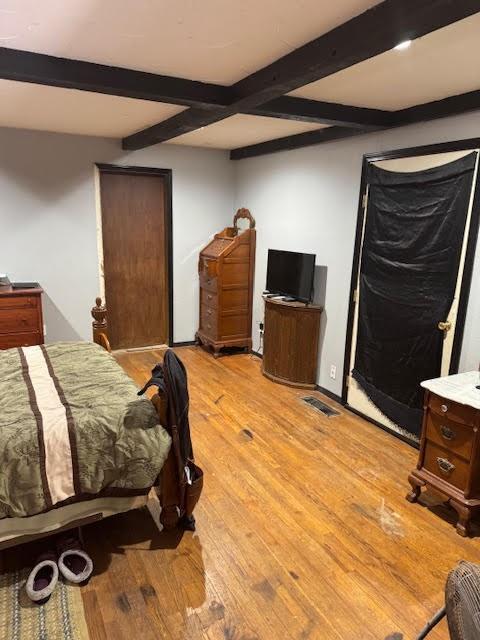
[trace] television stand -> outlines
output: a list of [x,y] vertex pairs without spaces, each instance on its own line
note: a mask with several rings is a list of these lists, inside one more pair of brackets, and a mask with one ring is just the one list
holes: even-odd
[[308,304],[297,301],[287,301],[280,299],[265,298],[264,344],[262,368],[263,375],[275,382],[299,388],[315,389],[316,383],[320,319],[323,308],[317,305]]

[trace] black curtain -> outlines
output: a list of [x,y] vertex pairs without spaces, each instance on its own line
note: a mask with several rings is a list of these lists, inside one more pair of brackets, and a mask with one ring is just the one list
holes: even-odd
[[395,423],[415,435],[419,435],[421,429],[423,393],[419,382],[440,376],[443,341],[443,333],[437,326],[439,321],[445,321],[453,301],[471,192],[476,156],[475,152],[461,159],[432,169],[408,173],[390,172],[369,164],[367,179],[369,185],[368,206],[360,268],[360,296],[357,343],[353,376],[380,411]]

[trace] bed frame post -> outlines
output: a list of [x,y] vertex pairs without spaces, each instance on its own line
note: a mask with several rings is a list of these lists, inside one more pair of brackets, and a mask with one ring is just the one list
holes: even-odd
[[91,314],[94,319],[92,324],[93,336],[93,341],[101,346],[109,352],[111,352],[111,349],[108,337],[107,312],[106,306],[102,304],[102,299],[98,296],[96,299],[96,305],[91,309]]

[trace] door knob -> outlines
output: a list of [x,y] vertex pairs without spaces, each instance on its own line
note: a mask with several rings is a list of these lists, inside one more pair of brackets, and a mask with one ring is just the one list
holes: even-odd
[[450,321],[445,321],[447,322],[439,322],[438,325],[437,324],[439,330],[446,332],[450,331],[452,327],[452,325]]

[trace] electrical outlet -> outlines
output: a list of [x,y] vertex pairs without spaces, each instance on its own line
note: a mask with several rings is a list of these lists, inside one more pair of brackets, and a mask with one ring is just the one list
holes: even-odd
[[332,364],[331,363],[330,372],[330,376],[332,379],[336,379],[336,365]]

